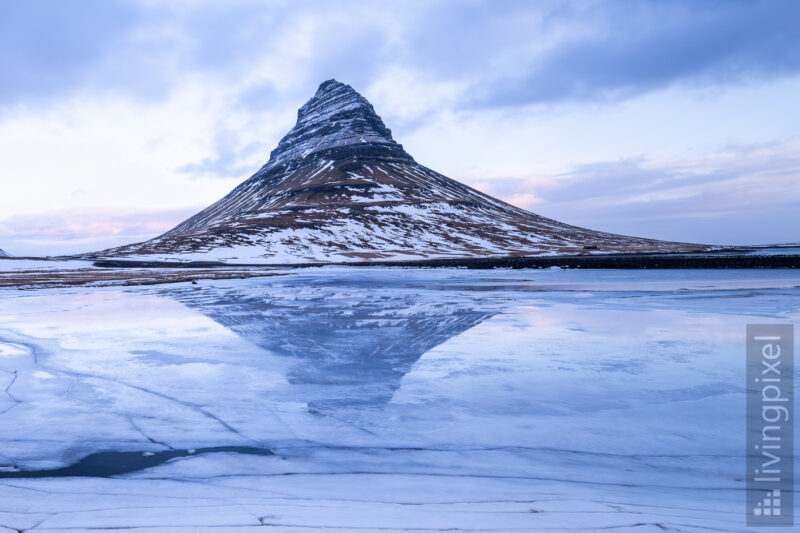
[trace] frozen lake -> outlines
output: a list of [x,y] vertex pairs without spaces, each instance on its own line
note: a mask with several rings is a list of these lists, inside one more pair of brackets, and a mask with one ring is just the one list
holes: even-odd
[[263,531],[269,525],[280,531],[433,531],[453,529],[472,531],[744,531],[744,341],[746,323],[800,322],[800,272],[789,270],[431,270],[342,268],[288,270],[276,277],[125,288],[83,288],[0,292],[0,529],[46,532],[138,528],[149,531]]

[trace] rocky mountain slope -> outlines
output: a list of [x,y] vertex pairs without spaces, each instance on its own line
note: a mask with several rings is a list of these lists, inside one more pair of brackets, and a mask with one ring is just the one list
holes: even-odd
[[331,80],[322,83],[314,96],[299,109],[297,123],[280,142],[261,169],[220,200],[156,239],[99,252],[99,256],[163,259],[222,260],[233,262],[295,263],[326,261],[354,261],[376,259],[411,259],[589,253],[701,250],[707,247],[617,235],[580,228],[549,219],[502,202],[417,163],[395,140],[370,103],[350,86]]

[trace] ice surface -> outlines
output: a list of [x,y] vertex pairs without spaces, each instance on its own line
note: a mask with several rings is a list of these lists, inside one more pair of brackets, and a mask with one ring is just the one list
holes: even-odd
[[[800,274],[789,270],[637,271],[368,269],[327,267],[288,271],[286,276],[121,289],[57,289],[3,292],[0,308],[0,530],[68,531],[139,528],[149,531],[240,531],[271,526],[280,531],[337,530],[390,531],[455,529],[492,530],[743,531],[744,327],[751,322],[797,322],[800,316]],[[92,477],[86,461],[104,460],[143,468],[111,477]],[[22,471],[52,470],[48,477],[26,478]]]
[[92,268],[92,262],[88,260],[25,259],[0,257],[0,273],[4,272],[26,270],[50,270],[67,269]]

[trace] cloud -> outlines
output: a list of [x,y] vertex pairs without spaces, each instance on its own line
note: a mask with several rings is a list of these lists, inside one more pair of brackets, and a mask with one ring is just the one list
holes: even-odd
[[566,33],[547,49],[522,60],[513,73],[490,80],[478,87],[475,103],[490,106],[510,106],[574,100],[616,100],[626,98],[681,82],[703,85],[742,83],[800,72],[800,3],[768,0],[748,2],[604,2],[553,17],[550,24],[584,27],[583,31]]
[[563,101],[622,99],[684,81],[699,84],[738,83],[800,73],[800,5],[792,0],[738,1],[569,2],[479,1],[411,2],[396,6],[382,2],[343,0],[335,2],[203,2],[10,0],[0,4],[0,68],[5,72],[0,87],[0,107],[77,91],[114,92],[147,99],[162,98],[186,76],[207,76],[240,88],[239,105],[255,110],[280,103],[288,93],[310,94],[320,81],[334,76],[363,89],[384,79],[394,72],[406,72],[406,78],[451,92],[452,87],[463,88],[454,99],[450,93],[441,103],[455,107],[504,107]]
[[140,241],[152,238],[170,229],[202,208],[202,207],[179,209],[145,209],[132,211],[91,208],[78,208],[40,213],[33,215],[17,215],[0,220],[0,241],[6,250],[17,255],[51,255],[95,251],[106,247]]
[[571,224],[621,233],[675,240],[692,240],[700,242],[745,244],[756,243],[796,242],[800,240],[800,189],[796,185],[800,180],[800,147],[795,144],[764,143],[759,145],[733,146],[724,151],[697,158],[658,162],[643,157],[580,165],[568,172],[550,176],[485,181],[475,184],[478,188],[516,205]]
[[242,136],[232,130],[221,127],[216,131],[212,147],[212,156],[204,158],[199,162],[187,164],[180,167],[176,171],[189,175],[194,178],[201,177],[242,179],[254,173],[258,168],[246,163],[265,151],[263,144],[259,142],[250,142],[242,147]]
[[285,21],[286,3],[272,2],[268,5],[253,1],[209,2],[174,2],[119,0],[78,0],[67,2],[56,0],[11,0],[0,3],[0,65],[4,73],[0,88],[0,106],[46,103],[51,98],[83,92],[102,95],[119,94],[139,99],[151,100],[164,98],[185,76],[211,75],[235,79],[271,51]]
[[78,86],[88,77],[93,66],[103,61],[140,21],[136,11],[127,3],[111,0],[100,3],[87,0],[77,0],[70,2],[31,0],[10,0],[0,3],[0,70],[3,74],[0,83],[0,102],[13,103],[25,98],[48,96]]

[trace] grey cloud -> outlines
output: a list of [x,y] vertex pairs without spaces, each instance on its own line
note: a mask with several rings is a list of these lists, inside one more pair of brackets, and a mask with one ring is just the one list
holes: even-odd
[[[418,71],[429,80],[461,83],[471,87],[459,103],[463,107],[507,107],[560,101],[620,99],[676,83],[739,83],[800,72],[800,4],[791,0],[743,1],[561,2],[475,1],[408,2],[398,6],[381,2],[256,2],[140,3],[121,1],[9,0],[0,4],[0,66],[5,74],[0,85],[0,107],[22,101],[52,98],[72,90],[115,91],[142,98],[160,98],[187,73],[212,73],[235,85],[264,58],[286,53],[286,38],[309,34],[299,47],[308,46],[311,53],[298,55],[296,69],[308,77],[307,88],[291,88],[310,95],[321,80],[333,77],[364,88],[393,65]],[[256,111],[284,102],[248,88],[239,100],[240,107]]]
[[33,96],[47,96],[78,85],[87,77],[93,66],[102,61],[139,21],[138,13],[128,3],[111,0],[104,2],[77,0],[69,2],[38,0],[9,0],[0,4],[0,103],[13,102]]
[[268,150],[258,141],[241,146],[240,135],[230,130],[221,128],[216,131],[211,155],[198,162],[186,164],[176,171],[198,177],[232,178],[245,179],[258,170],[258,165],[254,166],[242,163],[253,158],[256,154],[263,153],[261,164],[265,163],[268,156]]
[[730,147],[726,152],[698,160],[677,161],[658,165],[644,158],[582,165],[567,173],[529,180],[508,178],[483,182],[488,193],[510,200],[534,196],[540,200],[535,205],[519,205],[545,216],[576,225],[620,233],[683,241],[729,243],[730,235],[737,235],[738,244],[755,243],[797,242],[800,238],[800,190],[795,186],[800,178],[800,158],[794,145],[764,144],[751,146]]
[[519,66],[519,73],[499,77],[478,86],[472,104],[488,106],[513,106],[572,100],[618,100],[680,82],[703,84],[739,83],[800,72],[800,3],[788,0],[770,0],[746,2],[677,1],[669,2],[603,2],[575,17],[571,15],[552,21],[567,27],[592,19],[591,31],[567,37]]

